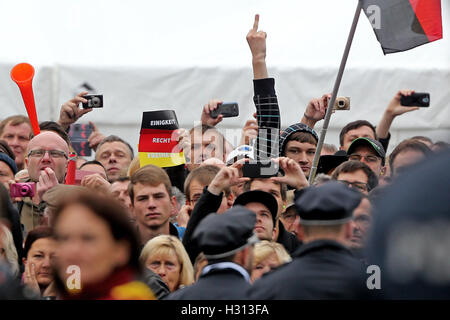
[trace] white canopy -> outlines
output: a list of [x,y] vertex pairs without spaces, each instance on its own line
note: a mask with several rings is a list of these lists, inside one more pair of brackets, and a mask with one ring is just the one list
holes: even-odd
[[[20,113],[26,114],[18,88],[10,79],[9,72],[16,63],[27,61],[35,67],[34,90],[39,120],[56,120],[62,103],[80,91],[80,84],[87,83],[104,96],[105,106],[102,110],[95,110],[82,118],[80,122],[94,121],[104,134],[118,134],[136,147],[143,110],[174,109],[182,126],[189,129],[199,120],[202,106],[213,98],[239,102],[241,114],[239,118],[225,119],[218,128],[240,128],[253,113],[251,57],[245,37],[252,25],[255,13],[260,13],[260,28],[267,32],[267,62],[270,76],[275,77],[283,127],[299,121],[309,100],[331,91],[350,27],[357,1],[318,0],[314,1],[274,1],[264,0],[240,1],[174,0],[170,1],[130,0],[86,0],[68,1],[46,0],[3,1],[0,5],[0,39],[2,46],[0,53],[0,118]],[[443,0],[442,5],[444,39],[401,53],[384,56],[367,18],[362,12],[340,89],[339,96],[351,96],[351,111],[340,111],[333,114],[326,142],[338,145],[338,132],[343,125],[356,119],[367,119],[376,125],[389,101],[399,89],[409,88],[431,93],[431,106],[398,117],[393,123],[390,150],[401,140],[412,135],[428,135],[434,140],[450,141],[450,41],[447,34],[450,23],[450,2]],[[226,135],[236,144],[237,140],[227,130]]]

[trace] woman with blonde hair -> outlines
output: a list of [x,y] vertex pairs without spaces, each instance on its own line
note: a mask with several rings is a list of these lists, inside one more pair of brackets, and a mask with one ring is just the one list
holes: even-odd
[[289,254],[286,250],[281,244],[271,241],[263,240],[255,245],[254,250],[254,255],[253,266],[251,274],[251,281],[253,282],[258,279],[264,274],[281,265],[293,261]]
[[11,272],[15,277],[19,277],[19,273],[18,254],[14,242],[13,237],[9,229],[0,223],[0,260],[3,259],[10,268]]
[[184,247],[179,239],[173,236],[167,235],[160,235],[148,241],[142,250],[140,257],[142,265],[159,275],[167,285],[172,293],[181,287],[191,285],[194,281],[194,276],[193,267],[189,257]]

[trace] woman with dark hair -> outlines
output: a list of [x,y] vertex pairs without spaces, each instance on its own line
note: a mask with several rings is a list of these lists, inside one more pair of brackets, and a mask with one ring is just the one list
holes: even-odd
[[23,275],[24,284],[44,297],[55,297],[56,295],[52,284],[53,280],[52,263],[55,253],[55,242],[53,238],[53,233],[51,228],[47,227],[37,227],[29,232],[26,238],[24,246],[24,253],[23,262],[25,267],[25,271]]
[[136,232],[129,221],[128,215],[124,208],[114,199],[84,190],[76,192],[57,206],[53,219],[54,232],[57,245],[57,252],[54,266],[55,270],[55,280],[62,299],[81,299],[85,300],[110,299],[116,300],[127,299],[155,299],[153,292],[142,282],[137,280],[141,274],[141,267],[139,261],[139,244]]

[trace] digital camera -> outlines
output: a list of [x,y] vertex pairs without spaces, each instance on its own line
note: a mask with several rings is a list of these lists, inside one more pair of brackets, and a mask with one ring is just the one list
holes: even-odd
[[82,106],[84,109],[91,108],[102,108],[103,106],[103,95],[86,95],[82,97],[89,101],[86,102],[88,103],[83,103]]
[[337,97],[333,108],[335,110],[350,110],[350,97]]
[[36,189],[36,185],[33,181],[28,183],[19,183],[11,184],[10,187],[10,192],[11,198],[18,197],[32,197],[35,195]]

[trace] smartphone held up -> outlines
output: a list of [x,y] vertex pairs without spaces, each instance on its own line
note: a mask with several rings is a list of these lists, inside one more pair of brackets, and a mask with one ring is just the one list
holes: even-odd
[[416,92],[408,96],[402,95],[400,100],[402,106],[415,107],[429,107],[430,105],[430,93]]

